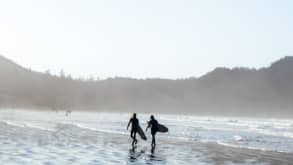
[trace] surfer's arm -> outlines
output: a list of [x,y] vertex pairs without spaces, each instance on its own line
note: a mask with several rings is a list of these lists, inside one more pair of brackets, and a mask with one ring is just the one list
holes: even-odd
[[127,131],[129,127],[131,122],[132,122],[132,119],[130,119],[128,124],[127,127]]
[[150,126],[150,122],[148,122],[146,129],[146,133],[147,131]]

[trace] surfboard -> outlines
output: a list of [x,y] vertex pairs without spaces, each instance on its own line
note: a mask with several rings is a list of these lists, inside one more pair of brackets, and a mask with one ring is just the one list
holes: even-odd
[[137,132],[141,138],[141,139],[146,140],[147,140],[147,138],[142,129],[139,125],[138,128]]
[[168,128],[165,126],[161,124],[158,124],[158,132],[160,132],[164,133],[168,132]]

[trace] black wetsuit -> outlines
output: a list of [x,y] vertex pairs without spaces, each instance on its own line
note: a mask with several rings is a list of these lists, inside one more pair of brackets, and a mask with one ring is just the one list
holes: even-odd
[[129,122],[129,125],[131,122],[131,134],[130,135],[132,139],[133,137],[133,143],[131,144],[136,144],[137,142],[136,138],[136,134],[138,130],[139,124],[139,120],[136,118],[131,118]]
[[150,127],[151,126],[152,141],[152,147],[155,147],[156,145],[155,134],[157,133],[158,129],[158,121],[154,119],[153,119],[149,121],[148,126]]
[[158,130],[158,121],[154,119],[149,121],[149,125],[151,125],[151,134],[154,135],[155,135]]

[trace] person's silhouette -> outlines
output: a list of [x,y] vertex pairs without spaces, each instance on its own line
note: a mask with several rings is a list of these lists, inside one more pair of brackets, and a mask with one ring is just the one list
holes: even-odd
[[155,119],[153,115],[150,116],[150,122],[149,120],[146,130],[147,133],[147,129],[151,127],[152,140],[152,144],[151,145],[153,149],[154,149],[156,145],[156,141],[155,136],[158,130],[158,121],[156,120]]
[[131,123],[131,131],[130,136],[133,140],[132,145],[137,144],[136,134],[138,130],[139,125],[139,121],[136,117],[136,113],[133,113],[133,115],[131,119],[130,118],[129,122],[127,126],[127,131]]

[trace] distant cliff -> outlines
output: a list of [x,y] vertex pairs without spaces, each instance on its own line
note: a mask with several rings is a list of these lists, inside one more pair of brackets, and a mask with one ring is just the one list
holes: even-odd
[[48,73],[41,73],[32,71],[22,67],[7,59],[0,55],[0,107],[7,108],[27,108],[50,109],[66,109],[116,111],[134,111],[172,113],[192,113],[202,115],[249,115],[247,116],[293,117],[293,57],[285,57],[275,62],[269,67],[260,69],[236,68],[231,69],[225,68],[217,68],[203,76],[198,78],[193,78],[173,80],[165,79],[143,79],[121,78],[112,78],[98,81],[90,80],[75,80],[68,76],[54,76]]

